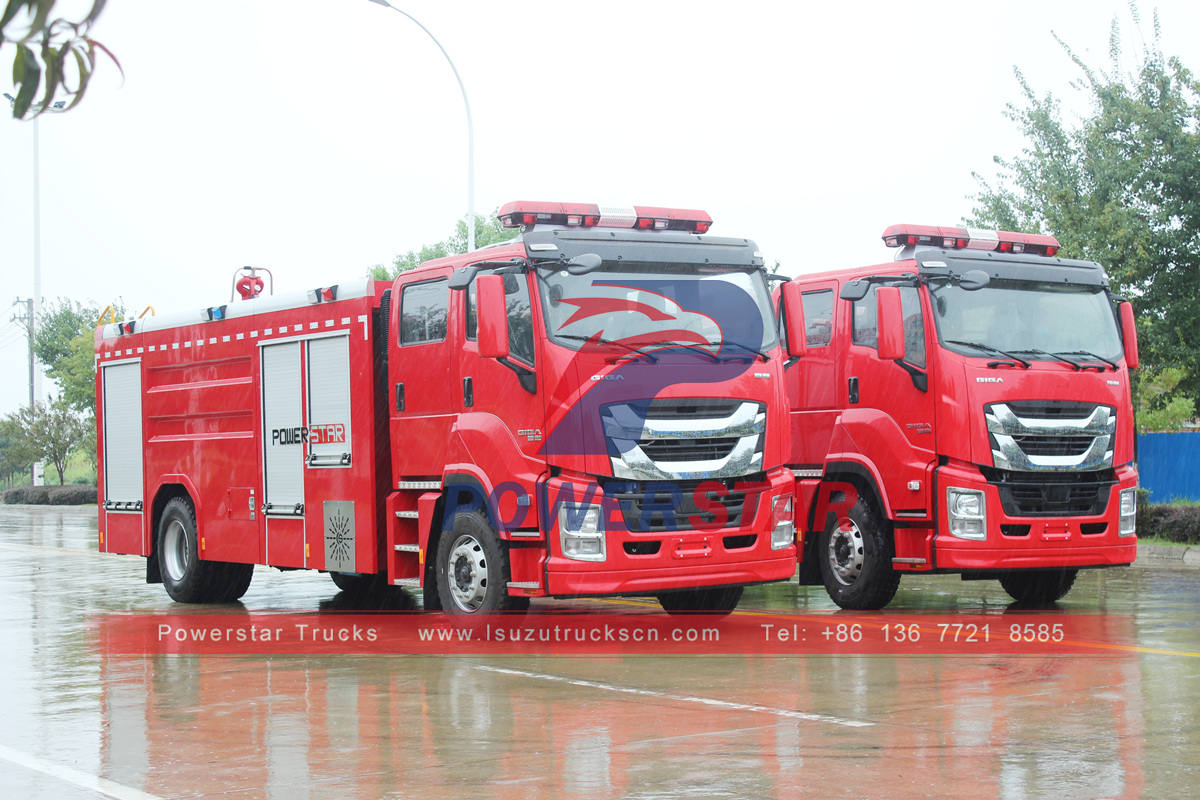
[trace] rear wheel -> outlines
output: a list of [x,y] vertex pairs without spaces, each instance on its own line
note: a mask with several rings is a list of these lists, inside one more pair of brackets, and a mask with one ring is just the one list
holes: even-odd
[[510,572],[507,552],[485,516],[478,512],[455,514],[452,529],[442,533],[438,543],[436,569],[437,592],[442,610],[449,613],[466,614],[519,610],[527,609],[529,602],[528,598],[510,597],[507,592],[507,584]]
[[330,576],[337,587],[348,594],[363,595],[377,593],[385,590],[388,586],[385,576],[378,574],[367,574],[343,572],[329,572]]
[[897,591],[901,575],[892,568],[891,560],[893,551],[890,526],[883,522],[868,500],[861,497],[845,515],[831,519],[819,538],[818,557],[823,581],[830,598],[841,608],[857,610],[871,610],[883,608],[891,601]]
[[726,615],[732,612],[740,601],[743,593],[744,586],[693,589],[659,594],[657,598],[663,609],[670,614],[703,613]]
[[173,498],[166,503],[159,522],[157,555],[164,587],[172,600],[185,603],[230,602],[242,596],[248,588],[252,575],[253,565],[220,562],[199,559],[194,505],[189,499],[182,496]]
[[1078,569],[1059,569],[1057,570],[1033,570],[1007,573],[1000,576],[999,581],[1006,592],[1018,602],[1025,603],[1052,603],[1064,597],[1072,587],[1077,575]]

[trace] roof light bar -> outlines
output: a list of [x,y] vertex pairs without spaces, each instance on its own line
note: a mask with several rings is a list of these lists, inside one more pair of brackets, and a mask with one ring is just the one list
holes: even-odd
[[660,231],[664,230],[690,232],[699,234],[708,232],[712,224],[712,217],[702,210],[641,206],[625,208],[600,207],[596,204],[535,202],[530,201],[516,201],[504,204],[497,216],[505,228],[526,227],[540,224],[576,227],[613,227]]
[[968,228],[900,224],[888,227],[882,235],[885,245],[889,247],[924,245],[952,249],[964,249],[987,250],[1010,253],[1025,253],[1033,255],[1056,256],[1061,245],[1054,236]]

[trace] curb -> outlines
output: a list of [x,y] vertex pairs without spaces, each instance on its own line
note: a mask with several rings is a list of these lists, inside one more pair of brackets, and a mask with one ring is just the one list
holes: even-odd
[[1190,546],[1144,545],[1138,544],[1137,561],[1172,562],[1172,566],[1200,566],[1200,547]]

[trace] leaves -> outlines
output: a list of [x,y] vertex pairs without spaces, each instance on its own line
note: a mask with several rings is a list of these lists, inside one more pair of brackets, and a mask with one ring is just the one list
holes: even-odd
[[[1166,57],[1160,49],[1155,18],[1153,39],[1131,54],[1122,47],[1118,25],[1110,38],[1110,63],[1105,70],[1087,65],[1060,39],[1066,53],[1080,69],[1081,79],[1072,86],[1090,102],[1091,113],[1072,124],[1065,123],[1056,96],[1036,94],[1019,70],[1016,76],[1023,93],[1023,104],[1007,108],[1006,116],[1020,127],[1027,145],[1013,158],[996,158],[997,174],[992,182],[982,178],[971,224],[1054,233],[1063,244],[1062,255],[1098,261],[1105,266],[1116,290],[1129,298],[1137,312],[1142,359],[1151,368],[1175,367],[1182,371],[1177,390],[1187,397],[1200,398],[1200,194],[1200,85],[1179,59]],[[1133,69],[1122,69],[1123,59],[1133,63]]]
[[[391,270],[382,265],[373,266],[368,274],[374,279],[391,281],[402,272],[410,270],[428,261],[456,254],[461,254],[467,252],[467,220],[464,218],[457,221],[454,234],[444,240],[394,257]],[[516,234],[513,230],[504,228],[499,221],[497,208],[490,217],[475,216],[475,244],[477,248],[514,238]]]
[[[89,11],[80,21],[74,22],[64,18],[51,18],[57,0],[9,0],[0,21],[0,47],[9,42],[14,43],[13,82],[16,88],[16,97],[12,99],[12,114],[17,119],[33,118],[47,111],[69,110],[81,101],[97,65],[97,50],[111,59],[123,77],[124,73],[118,60],[109,49],[90,36],[90,30],[108,0],[93,0]],[[20,34],[10,36],[8,28],[15,27],[18,19],[27,20]]]

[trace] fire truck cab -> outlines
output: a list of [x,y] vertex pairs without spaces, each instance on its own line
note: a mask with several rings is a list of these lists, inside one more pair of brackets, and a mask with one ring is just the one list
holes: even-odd
[[1112,295],[1103,267],[1091,262],[1058,258],[1059,243],[1051,236],[899,224],[883,232],[886,245],[900,248],[895,262],[797,277],[783,287],[781,303],[790,355],[785,371],[791,414],[791,464],[797,479],[797,523],[804,529],[801,583],[822,583],[842,608],[877,609],[890,602],[904,573],[952,572],[969,579],[996,578],[1017,601],[1053,601],[1067,594],[1079,568],[1129,564],[1136,558],[1134,432],[1129,372],[1139,361],[1131,306]]

